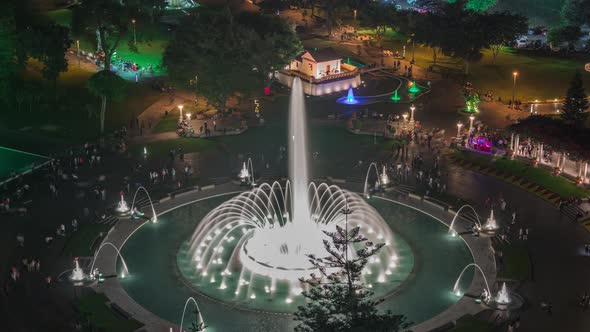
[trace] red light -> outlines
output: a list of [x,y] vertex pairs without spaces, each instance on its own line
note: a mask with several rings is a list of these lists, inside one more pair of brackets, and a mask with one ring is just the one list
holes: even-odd
[[264,87],[264,94],[266,95],[270,95],[271,91],[270,87]]

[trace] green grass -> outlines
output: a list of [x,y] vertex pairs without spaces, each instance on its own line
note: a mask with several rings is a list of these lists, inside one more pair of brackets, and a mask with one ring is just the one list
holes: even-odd
[[94,293],[83,297],[78,302],[78,308],[80,312],[88,316],[88,319],[92,325],[100,331],[119,332],[128,332],[136,330],[144,325],[134,319],[127,320],[120,317],[114,313],[106,303],[110,300],[103,295]]
[[154,133],[175,132],[178,126],[179,113],[178,108],[174,107],[168,114],[166,117],[162,117],[158,123],[152,128],[152,132]]
[[490,323],[478,319],[470,315],[466,315],[457,320],[457,325],[448,332],[491,332],[493,327]]
[[76,256],[93,256],[94,252],[90,248],[94,241],[97,237],[100,232],[108,232],[109,226],[102,224],[86,224],[79,227],[78,231],[71,233],[65,244],[63,251],[63,255],[75,257]]
[[[116,56],[126,60],[132,61],[144,67],[151,63],[155,67],[161,65],[164,50],[172,33],[165,30],[164,26],[158,23],[152,24],[149,22],[137,22],[136,28],[137,44],[138,53],[129,48],[129,43],[133,41],[134,36],[131,24],[128,31],[122,37],[118,47]],[[48,18],[52,20],[58,24],[70,27],[72,20],[72,12],[68,9],[52,10],[47,13]],[[88,51],[94,51],[96,47],[95,35],[93,33],[85,35],[73,35],[71,39],[80,41],[80,49]],[[74,43],[72,47],[76,47]]]
[[535,167],[517,160],[511,160],[504,158],[499,158],[493,162],[490,156],[468,151],[456,151],[455,156],[459,159],[470,161],[480,166],[489,167],[503,172],[510,175],[521,177],[559,195],[564,198],[577,197],[587,197],[590,193],[582,187],[580,187],[560,176],[553,175],[550,171],[540,167]]
[[527,249],[524,245],[518,244],[514,244],[510,245],[502,246],[504,265],[504,269],[498,272],[498,277],[503,278],[524,281],[530,280],[531,276],[531,264]]
[[[590,55],[586,54],[563,56],[558,55],[548,56],[505,48],[498,56],[494,64],[491,51],[484,50],[484,55],[481,61],[470,64],[470,74],[466,79],[472,82],[477,90],[484,91],[493,91],[496,98],[500,97],[506,101],[511,98],[513,82],[512,73],[517,70],[519,74],[517,81],[516,98],[525,101],[560,98],[564,96],[570,81],[576,70],[584,71],[584,64],[590,62]],[[396,32],[388,30],[383,39],[383,46],[387,49],[402,52],[402,47],[406,45],[406,56],[409,60],[412,55],[412,44],[407,44],[407,37]],[[463,61],[451,58],[438,54],[436,72],[450,72],[463,79]],[[432,64],[433,53],[431,48],[416,45],[415,58],[418,66],[425,68]],[[327,47],[330,42],[319,39],[313,39],[304,42],[314,47]],[[334,46],[345,55],[351,55],[351,50],[342,45]],[[590,90],[590,75],[584,75],[585,85]],[[358,32],[371,35],[375,34],[370,30],[365,29]]]

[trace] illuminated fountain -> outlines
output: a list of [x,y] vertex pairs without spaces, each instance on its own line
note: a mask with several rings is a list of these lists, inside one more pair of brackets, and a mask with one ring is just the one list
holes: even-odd
[[397,102],[401,100],[401,97],[398,96],[398,90],[396,89],[393,96],[391,98],[392,101]]
[[74,258],[74,268],[70,276],[70,280],[75,282],[82,281],[86,279],[86,275],[80,267],[79,264],[78,257]]
[[243,162],[243,166],[238,175],[238,179],[239,178],[241,183],[248,183],[254,185],[255,185],[254,176],[253,164],[251,158],[248,158],[247,162]]
[[127,203],[124,199],[124,196],[122,192],[120,195],[120,200],[117,204],[117,206],[115,209],[116,213],[120,215],[125,215],[129,213],[130,212],[130,208],[128,207]]
[[494,217],[493,208],[491,211],[490,217],[488,218],[483,226],[483,230],[486,232],[491,233],[495,233],[499,228],[499,227]]
[[381,185],[384,186],[388,185],[390,182],[389,176],[388,175],[386,171],[386,167],[387,166],[383,165],[382,174],[381,172],[380,179]]
[[497,304],[504,305],[508,304],[512,302],[512,300],[509,293],[507,289],[506,283],[504,282],[500,290],[497,294],[495,298],[495,301]]
[[339,98],[337,101],[340,103],[352,105],[360,103],[359,102],[359,100],[355,98],[352,85],[350,86],[347,93],[347,96],[342,98]]
[[[319,273],[310,263],[307,254],[322,258],[328,255],[323,244],[327,237],[324,232],[333,232],[337,225],[345,227],[346,218],[342,211],[348,209],[354,212],[347,217],[348,227],[359,226],[363,235],[371,242],[387,244],[369,262],[363,273],[363,280],[367,285],[392,282],[396,279],[394,273],[398,258],[393,246],[394,235],[379,213],[358,195],[333,185],[309,183],[307,163],[308,153],[303,89],[300,79],[296,78],[293,83],[290,106],[289,127],[289,179],[284,186],[277,182],[271,184],[263,183],[258,187],[240,194],[223,203],[207,214],[199,224],[188,242],[187,250],[194,268],[194,282],[199,285],[209,284],[228,294],[232,294],[234,301],[250,301],[265,295],[286,305],[294,303],[306,286],[300,282],[300,278]],[[356,252],[351,246],[350,254],[354,256]]]
[[420,92],[420,90],[416,82],[417,81],[413,81],[409,89],[407,90],[411,93],[416,93]]

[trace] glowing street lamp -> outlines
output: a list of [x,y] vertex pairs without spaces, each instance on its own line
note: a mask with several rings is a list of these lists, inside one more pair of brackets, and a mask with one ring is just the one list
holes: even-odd
[[133,28],[134,42],[134,46],[137,47],[136,34],[136,21],[137,20],[133,19],[131,21]]
[[457,139],[459,139],[461,135],[461,127],[464,125],[460,122],[458,123],[457,124],[458,131],[457,134]]
[[410,118],[410,122],[413,122],[414,120],[414,112],[416,108],[413,104],[412,104],[410,108],[411,112]]
[[191,120],[191,115],[192,114],[188,113],[186,115],[187,120],[191,121],[189,120]]
[[80,68],[81,63],[80,65],[80,44],[79,40],[76,40],[77,52],[78,64]]
[[182,115],[183,105],[178,105],[179,111],[180,111],[180,115],[179,120],[182,121],[183,117]]
[[516,72],[513,72],[513,85],[512,96],[512,100],[514,103],[515,99],[516,83],[518,75],[518,72],[514,71]]
[[470,134],[473,130],[473,123],[475,118],[472,114],[469,118],[470,122],[469,131]]
[[406,130],[407,126],[406,128],[406,123],[408,115],[409,114],[405,113],[402,115],[403,119],[403,130]]

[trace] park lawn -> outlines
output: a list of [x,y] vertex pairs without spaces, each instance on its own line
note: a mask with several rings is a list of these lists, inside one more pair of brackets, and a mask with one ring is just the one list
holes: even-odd
[[[150,63],[158,75],[164,73],[160,67],[162,63],[163,54],[168,42],[172,35],[172,32],[167,31],[165,27],[159,23],[137,22],[136,28],[137,46],[138,53],[128,47],[133,43],[133,31],[130,25],[128,31],[122,36],[116,52],[116,57],[131,61],[136,63],[143,67],[147,67]],[[56,23],[67,27],[71,27],[72,17],[72,12],[68,9],[50,10],[46,15]],[[81,35],[73,34],[72,38],[74,42],[71,47],[73,50],[76,46],[75,41],[79,39],[80,45],[80,49],[89,52],[94,52],[96,48],[96,42],[94,34]]]
[[128,320],[120,317],[111,310],[107,303],[109,301],[107,297],[102,294],[92,293],[94,294],[87,295],[79,299],[77,304],[79,311],[83,314],[87,315],[89,322],[100,331],[119,332],[130,332],[138,329],[144,325],[135,320],[131,319]]
[[88,256],[93,256],[94,253],[91,247],[98,236],[100,232],[108,233],[110,226],[103,224],[92,223],[90,224],[82,224],[77,231],[70,234],[66,241],[62,254],[69,257]]
[[218,144],[215,139],[208,138],[179,138],[157,141],[144,144],[137,144],[130,147],[130,153],[138,155],[143,154],[144,146],[148,152],[148,156],[165,156],[169,154],[170,150],[181,148],[186,155],[186,153],[203,152],[215,148]]
[[494,162],[490,156],[470,151],[455,151],[455,158],[471,162],[482,167],[488,167],[505,173],[510,176],[521,177],[550,191],[557,194],[563,198],[578,197],[582,198],[587,197],[590,193],[583,188],[578,186],[564,178],[553,174],[548,170],[541,167],[534,167],[518,160],[510,160],[506,158],[497,158]]
[[178,108],[174,107],[168,114],[166,117],[162,117],[160,121],[152,128],[152,133],[175,132],[178,126],[179,118],[180,114]]
[[[512,72],[518,71],[516,91],[516,98],[524,101],[549,100],[563,97],[576,70],[584,71],[584,63],[590,62],[590,54],[564,56],[556,54],[548,56],[525,51],[521,51],[506,47],[500,52],[494,65],[491,51],[487,50],[483,51],[484,56],[480,61],[470,64],[470,74],[465,78],[463,61],[438,54],[435,70],[442,73],[450,73],[462,79],[466,79],[473,83],[476,89],[480,91],[493,91],[496,98],[500,97],[505,101],[511,99],[513,82]],[[389,29],[383,39],[383,48],[402,53],[402,47],[406,45],[406,59],[412,59],[412,46],[407,37]],[[433,52],[431,48],[416,45],[415,52],[415,59],[418,66],[425,68],[432,65]],[[345,55],[354,55],[352,51],[343,45],[333,45],[327,40],[314,39],[304,42],[313,47],[322,47],[333,46]],[[590,89],[590,75],[584,75],[585,86]],[[373,35],[374,31],[367,29],[361,29],[358,33]]]
[[491,332],[493,328],[493,325],[485,321],[476,318],[470,315],[466,315],[457,320],[457,325],[453,328],[448,331],[451,332]]
[[521,244],[512,244],[510,245],[505,245],[500,249],[503,251],[504,269],[499,271],[498,272],[498,277],[500,278],[524,281],[531,280],[531,264],[528,252],[525,246]]

